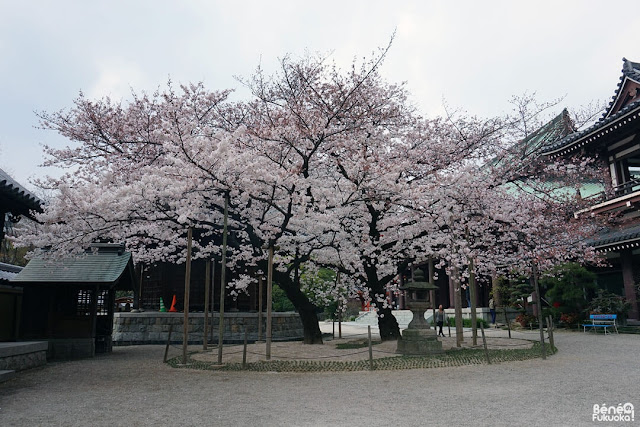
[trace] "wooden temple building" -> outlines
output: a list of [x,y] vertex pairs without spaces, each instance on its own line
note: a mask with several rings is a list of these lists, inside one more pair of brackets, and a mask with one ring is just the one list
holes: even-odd
[[615,213],[620,220],[618,226],[594,237],[592,243],[597,250],[605,254],[610,267],[597,270],[598,286],[613,292],[625,296],[632,306],[629,316],[629,320],[640,320],[636,287],[640,280],[640,64],[623,58],[622,74],[612,99],[602,117],[593,125],[582,131],[572,133],[544,147],[544,154],[553,157],[581,154],[601,159],[609,165],[609,176],[613,192],[607,196],[605,201],[595,204],[582,214],[598,215]]
[[116,290],[134,290],[137,283],[131,253],[125,251],[124,245],[114,244],[94,244],[90,250],[84,255],[61,259],[50,259],[41,256],[33,258],[12,280],[13,284],[22,287],[23,293],[21,315],[21,328],[19,336],[21,340],[49,341],[48,359],[70,359],[93,356],[97,353],[110,352],[112,347],[112,335]]

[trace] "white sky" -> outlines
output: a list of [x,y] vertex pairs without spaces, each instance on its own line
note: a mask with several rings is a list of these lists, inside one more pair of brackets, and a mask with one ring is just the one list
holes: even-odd
[[559,110],[611,99],[620,76],[623,57],[640,62],[640,15],[637,1],[603,0],[470,1],[464,0],[435,1],[265,0],[248,1],[234,0],[158,0],[140,1],[0,0],[0,166],[29,189],[29,179],[53,172],[37,167],[43,160],[41,144],[64,145],[65,141],[53,132],[36,129],[36,111],[53,111],[70,107],[81,89],[87,96],[127,99],[131,88],[150,91],[165,85],[169,77],[176,83],[203,81],[209,89],[240,88],[233,76],[249,76],[259,63],[268,71],[276,71],[277,59],[287,54],[302,56],[306,52],[331,53],[338,64],[347,68],[353,58],[361,58],[386,45],[395,29],[397,35],[381,73],[391,82],[407,82],[414,102],[427,117],[443,113],[442,101],[475,115],[490,116],[509,111],[509,97],[535,91],[541,101],[567,95]]

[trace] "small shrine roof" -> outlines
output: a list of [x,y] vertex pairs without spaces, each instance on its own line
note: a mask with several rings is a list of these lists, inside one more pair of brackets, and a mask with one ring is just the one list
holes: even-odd
[[126,271],[127,267],[133,268],[131,253],[124,251],[124,245],[114,244],[94,244],[87,253],[72,257],[65,257],[61,259],[52,259],[42,256],[35,256],[11,282],[20,285],[29,283],[34,284],[101,284],[112,285],[116,284]]

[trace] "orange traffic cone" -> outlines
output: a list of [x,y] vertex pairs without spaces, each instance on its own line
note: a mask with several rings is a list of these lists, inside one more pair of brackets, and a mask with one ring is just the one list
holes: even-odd
[[176,295],[174,294],[171,306],[169,310],[169,312],[177,312],[177,309],[175,308],[176,302]]
[[161,312],[165,312],[167,311],[163,301],[162,297],[160,297],[160,307],[159,311]]

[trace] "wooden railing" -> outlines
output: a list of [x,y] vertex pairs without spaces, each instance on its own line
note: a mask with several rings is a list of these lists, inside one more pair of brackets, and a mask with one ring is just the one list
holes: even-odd
[[616,197],[632,193],[640,190],[640,177],[635,179],[631,180],[615,187],[614,188],[615,195]]

